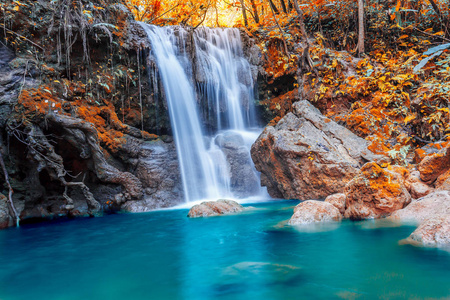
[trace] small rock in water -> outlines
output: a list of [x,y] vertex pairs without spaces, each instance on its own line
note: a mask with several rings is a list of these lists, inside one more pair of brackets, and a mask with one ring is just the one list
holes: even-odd
[[216,201],[207,201],[200,204],[194,205],[190,210],[187,216],[193,218],[200,217],[205,217],[221,215],[233,213],[240,212],[244,210],[243,206],[236,202],[232,200],[221,199]]
[[309,200],[301,203],[296,206],[294,210],[294,213],[289,222],[290,225],[297,225],[308,224],[318,222],[322,222],[339,221],[343,218],[338,208],[331,204],[327,202],[313,200]]

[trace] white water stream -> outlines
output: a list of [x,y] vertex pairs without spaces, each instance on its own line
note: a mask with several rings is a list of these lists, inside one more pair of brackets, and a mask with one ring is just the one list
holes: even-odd
[[[260,131],[257,129],[253,104],[253,81],[249,64],[243,56],[240,34],[237,29],[224,29],[198,28],[193,35],[194,45],[187,44],[191,37],[183,27],[160,27],[141,23],[151,43],[151,56],[155,58],[159,76],[163,84],[165,97],[168,105],[170,118],[179,160],[186,202],[208,199],[213,200],[221,198],[245,198],[262,194],[266,195],[264,190],[259,187],[259,176],[253,166],[249,152],[251,144],[255,141]],[[188,48],[195,47],[195,62],[192,66]],[[196,79],[192,78],[195,69]]]

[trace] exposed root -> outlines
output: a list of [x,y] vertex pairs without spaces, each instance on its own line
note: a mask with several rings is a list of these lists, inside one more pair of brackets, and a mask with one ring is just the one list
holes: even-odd
[[15,208],[12,197],[14,192],[10,184],[9,179],[8,173],[6,169],[1,151],[2,145],[0,145],[0,164],[3,170],[6,184],[7,184],[9,191],[8,198],[10,209],[11,210],[10,215],[11,215],[15,218],[17,227],[19,226],[20,218]]
[[95,199],[87,186],[82,182],[67,182],[64,176],[68,174],[64,167],[62,157],[55,152],[53,147],[49,142],[47,138],[43,133],[41,128],[35,125],[28,125],[27,130],[28,135],[27,139],[29,150],[34,160],[38,161],[38,171],[45,169],[53,180],[60,181],[65,188],[63,195],[67,202],[66,209],[70,210],[74,208],[73,200],[68,195],[68,187],[80,187],[87,202],[90,213],[95,213],[101,210],[101,205]]
[[88,146],[91,152],[96,174],[99,179],[105,182],[120,184],[123,186],[132,198],[140,198],[142,194],[142,185],[138,178],[127,172],[122,172],[109,164],[107,162],[99,145],[97,131],[93,125],[80,119],[64,115],[50,114],[46,117],[52,124],[66,128],[79,130],[83,132],[85,136],[85,142]]

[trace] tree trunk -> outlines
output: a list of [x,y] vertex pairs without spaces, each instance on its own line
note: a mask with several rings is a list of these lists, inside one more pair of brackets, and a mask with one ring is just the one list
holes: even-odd
[[306,28],[304,24],[303,12],[300,8],[297,0],[293,0],[294,4],[294,7],[299,17],[299,23],[301,32],[304,39],[307,45],[309,46],[308,36],[306,30]]
[[248,22],[247,18],[245,5],[243,1],[241,3],[242,14],[244,22],[244,26],[247,27],[248,27]]
[[286,41],[284,35],[284,33],[276,18],[274,11],[272,7],[271,5],[271,7],[272,15],[280,32],[283,43],[284,48],[285,52],[286,55],[288,59],[290,58],[290,54],[289,54]]
[[365,35],[364,30],[364,0],[358,0],[358,48],[358,53],[360,57],[365,51],[364,46]]
[[255,2],[255,0],[250,0],[253,11],[254,20],[258,25],[260,21],[257,9]]
[[279,14],[279,12],[277,8],[274,4],[272,0],[269,0],[269,3],[272,10],[277,14]]
[[280,1],[282,8],[283,11],[286,15],[288,12],[288,11],[284,0],[280,0]]

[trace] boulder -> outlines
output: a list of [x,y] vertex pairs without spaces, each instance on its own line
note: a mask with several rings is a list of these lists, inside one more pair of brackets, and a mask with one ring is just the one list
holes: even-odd
[[439,215],[450,215],[450,191],[436,191],[427,195],[414,201],[406,207],[391,214],[390,218],[388,219],[408,222],[421,223],[428,219],[432,218]]
[[419,244],[429,247],[434,247],[445,248],[450,249],[450,214],[447,214],[429,218],[419,225],[419,226],[406,240],[412,243]]
[[289,113],[274,126],[267,126],[252,146],[251,155],[257,170],[261,172],[261,184],[267,186],[269,194],[275,198],[298,199],[319,199],[335,193],[341,192],[345,185],[357,174],[360,167],[367,162],[383,158],[375,155],[367,148],[369,143],[323,115],[308,101],[304,100],[294,103],[293,112]]
[[417,168],[420,173],[421,180],[427,183],[432,183],[440,176],[450,169],[450,147],[447,147],[434,154],[427,156],[418,164]]
[[404,179],[398,172],[394,172],[386,169],[381,168],[378,164],[373,162],[365,164],[361,169],[361,173],[348,183],[344,190],[346,197],[346,208],[344,216],[351,219],[369,219],[385,217],[395,211],[403,208],[411,202],[411,197],[404,184]]
[[174,143],[166,143],[159,139],[154,141],[148,141],[142,144],[138,152],[138,157],[135,168],[134,174],[141,182],[144,189],[144,199],[136,201],[128,201],[120,208],[125,211],[134,212],[145,212],[154,209],[174,206],[183,202],[183,190],[176,149]]
[[14,224],[14,220],[9,213],[9,210],[7,202],[8,202],[7,197],[0,193],[0,229],[2,229],[13,226]]
[[345,211],[346,199],[346,195],[342,193],[338,193],[328,196],[325,200],[325,202],[329,203],[336,207],[342,215],[343,215]]
[[189,210],[188,217],[193,218],[202,217],[206,217],[215,216],[240,212],[244,210],[243,206],[236,202],[232,200],[220,199],[221,200],[203,202],[200,204],[195,205]]
[[338,208],[331,204],[327,202],[313,200],[309,200],[301,203],[297,205],[294,209],[294,213],[288,223],[291,225],[300,225],[313,223],[318,222],[324,222],[339,221],[343,218]]
[[413,199],[418,199],[427,195],[432,192],[435,189],[424,182],[420,179],[420,174],[418,171],[414,171],[409,174],[409,175],[405,180],[405,185],[408,191]]

